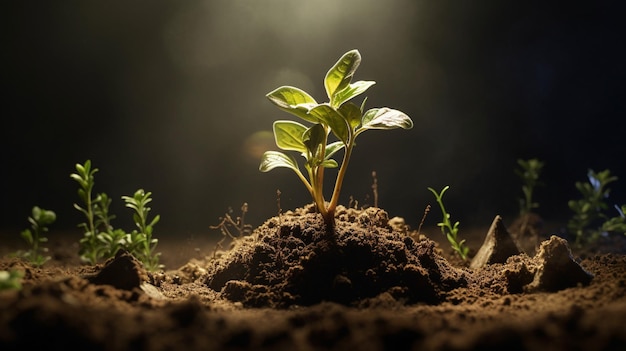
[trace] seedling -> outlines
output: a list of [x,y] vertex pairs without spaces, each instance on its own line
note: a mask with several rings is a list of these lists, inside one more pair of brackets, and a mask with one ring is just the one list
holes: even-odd
[[22,257],[24,257],[31,261],[36,266],[40,266],[50,259],[49,255],[44,257],[43,253],[47,252],[47,248],[40,247],[40,244],[49,241],[44,235],[49,230],[47,226],[55,222],[56,218],[55,212],[43,209],[35,205],[32,209],[32,213],[28,220],[31,225],[31,229],[26,229],[21,232],[21,236],[26,240],[30,247],[30,249],[22,254]]
[[[268,99],[279,108],[313,125],[310,126],[288,120],[278,120],[273,123],[273,128],[276,144],[282,150],[299,152],[305,159],[304,165],[306,172],[306,177],[301,171],[294,156],[278,151],[265,151],[259,169],[264,173],[278,167],[288,168],[294,171],[310,193],[317,209],[324,219],[330,233],[334,227],[334,217],[342,185],[357,136],[369,129],[381,129],[386,130],[399,128],[408,129],[413,128],[413,122],[407,115],[400,111],[384,107],[371,109],[364,112],[365,99],[360,107],[349,101],[363,93],[376,82],[372,81],[357,81],[352,84],[352,79],[361,61],[361,56],[358,50],[351,50],[343,55],[328,71],[324,80],[325,89],[329,102],[319,103],[310,95],[301,89],[289,86],[282,86],[267,94]],[[339,168],[330,202],[326,202],[323,191],[325,168]],[[343,158],[340,164],[331,157],[344,148]],[[331,132],[338,141],[329,142],[329,136]]]
[[127,235],[125,231],[121,229],[114,229],[110,222],[116,217],[113,215],[109,214],[109,208],[112,201],[106,193],[100,193],[93,202],[93,210],[95,217],[95,227],[97,231],[96,237],[98,240],[98,249],[99,253],[97,255],[106,258],[114,257],[119,250],[125,248],[126,239]]
[[517,163],[521,168],[514,171],[521,179],[523,183],[522,190],[524,197],[519,199],[520,207],[520,215],[523,216],[529,214],[534,209],[539,207],[539,203],[533,202],[533,191],[536,186],[542,184],[538,181],[540,176],[541,171],[544,165],[544,163],[536,159],[523,160],[518,158]]
[[5,269],[0,272],[0,291],[5,290],[14,289],[19,290],[22,288],[21,281],[23,274],[21,271],[13,270],[6,271]]
[[77,173],[70,174],[70,177],[79,183],[78,195],[85,207],[82,207],[75,203],[73,207],[84,214],[87,221],[78,225],[84,229],[83,238],[79,241],[80,249],[79,253],[82,260],[94,264],[100,260],[105,254],[101,248],[96,229],[94,211],[94,199],[92,195],[94,184],[94,175],[98,170],[97,168],[91,169],[91,160],[86,160],[84,165],[78,164],[74,165]]
[[587,242],[592,242],[598,239],[602,232],[601,227],[601,222],[605,221],[609,218],[602,212],[609,208],[605,200],[609,195],[610,189],[606,186],[619,178],[612,176],[609,169],[597,173],[590,169],[587,172],[588,182],[576,182],[575,185],[583,197],[578,200],[570,200],[567,205],[574,213],[573,217],[569,220],[567,226],[570,232],[574,234],[576,238],[575,243],[579,246]]
[[442,221],[437,224],[441,229],[442,233],[445,235],[453,250],[457,252],[463,260],[467,260],[469,249],[465,244],[465,240],[458,241],[458,231],[459,223],[457,220],[453,225],[450,219],[450,214],[446,210],[444,206],[442,198],[444,194],[449,188],[449,186],[445,186],[439,194],[435,189],[429,187],[428,190],[432,192],[435,197],[437,202],[439,205],[442,212],[443,217]]
[[139,259],[149,271],[154,271],[163,267],[159,262],[160,253],[153,253],[158,243],[158,239],[152,237],[153,229],[160,219],[159,215],[154,216],[151,221],[147,219],[151,208],[147,206],[152,200],[150,197],[152,193],[140,189],[135,192],[133,196],[121,196],[125,202],[126,206],[134,210],[133,219],[138,230],[134,230],[130,233],[126,235],[125,239],[126,249]]
[[133,217],[137,229],[129,233],[121,229],[114,229],[110,221],[116,217],[110,214],[109,210],[112,200],[104,193],[100,193],[94,198],[92,194],[94,186],[94,175],[99,169],[92,168],[91,161],[87,160],[83,165],[79,164],[75,166],[77,172],[69,176],[80,184],[78,194],[84,205],[74,204],[74,207],[85,215],[86,222],[78,225],[84,229],[84,235],[79,242],[81,259],[92,264],[96,263],[103,259],[114,257],[118,250],[123,249],[128,251],[143,263],[148,270],[155,270],[163,267],[158,262],[160,253],[154,253],[158,240],[152,238],[153,226],[160,220],[160,216],[156,216],[148,222],[148,214],[151,209],[145,205],[152,201],[150,192],[146,193],[143,189],[137,190],[133,196],[121,196],[127,206],[135,211]]

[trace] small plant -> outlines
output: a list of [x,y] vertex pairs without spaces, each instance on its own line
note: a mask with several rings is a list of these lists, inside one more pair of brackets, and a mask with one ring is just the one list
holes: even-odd
[[79,183],[78,194],[84,205],[73,204],[75,208],[85,215],[86,222],[78,225],[84,229],[84,234],[80,241],[80,256],[84,261],[94,264],[101,260],[113,257],[121,249],[127,250],[134,256],[141,261],[148,270],[155,270],[163,267],[158,263],[160,254],[153,252],[159,240],[152,238],[153,227],[161,218],[157,215],[149,222],[147,217],[150,210],[146,205],[152,201],[150,192],[146,193],[143,189],[137,190],[133,196],[122,196],[126,206],[134,210],[133,219],[138,229],[128,233],[121,229],[114,229],[110,222],[116,217],[108,212],[112,201],[106,193],[101,193],[94,197],[92,194],[94,186],[94,175],[99,169],[92,168],[91,161],[87,160],[83,165],[76,164],[76,173],[69,176]]
[[147,219],[151,208],[147,206],[152,200],[150,197],[152,193],[140,189],[135,192],[133,196],[121,196],[125,202],[126,206],[134,210],[133,219],[138,230],[134,230],[125,236],[126,249],[139,259],[149,271],[154,271],[163,267],[159,262],[160,253],[153,253],[158,243],[158,239],[152,237],[153,229],[160,219],[159,215],[154,216],[151,221]]
[[568,229],[576,238],[575,243],[579,246],[583,244],[597,240],[602,232],[602,222],[604,222],[609,218],[602,212],[608,209],[608,205],[605,200],[609,197],[610,189],[606,186],[619,178],[612,176],[609,169],[597,173],[590,169],[587,172],[588,182],[576,182],[575,185],[583,197],[577,200],[570,200],[567,205],[574,213],[573,217],[569,220],[567,225]]
[[93,212],[95,216],[95,227],[97,231],[96,237],[98,240],[98,256],[105,258],[114,257],[119,250],[125,248],[125,246],[127,235],[125,231],[121,229],[114,229],[110,222],[116,217],[113,215],[109,214],[109,208],[112,201],[105,192],[98,194],[93,203]]
[[[357,136],[370,129],[412,129],[413,121],[405,113],[389,108],[376,108],[364,111],[365,99],[360,107],[349,101],[363,93],[376,82],[370,81],[359,81],[352,83],[352,79],[361,61],[361,56],[358,50],[351,50],[343,55],[327,73],[323,81],[329,102],[319,103],[305,91],[291,86],[282,86],[267,94],[270,101],[281,109],[313,125],[307,126],[294,121],[280,120],[273,122],[273,128],[276,144],[282,150],[299,152],[305,159],[304,165],[307,176],[302,173],[294,157],[279,151],[268,151],[264,153],[259,169],[264,173],[278,167],[288,168],[294,171],[310,193],[330,232],[334,226],[334,217],[342,185]],[[326,202],[323,193],[325,169],[339,168],[330,202]],[[343,160],[340,164],[331,157],[344,148]],[[337,140],[329,143],[329,136],[331,132]]]
[[538,181],[542,169],[545,164],[537,159],[522,160],[524,159],[518,159],[517,162],[521,168],[515,170],[515,172],[521,179],[523,183],[522,190],[524,197],[519,199],[520,207],[520,215],[523,216],[529,214],[534,209],[539,207],[539,203],[533,202],[533,193],[535,186],[542,184]]
[[20,255],[26,258],[36,266],[41,266],[51,258],[49,256],[45,256],[42,254],[48,250],[39,245],[48,241],[48,239],[43,235],[49,230],[47,226],[55,222],[56,218],[55,212],[43,209],[35,205],[32,209],[32,213],[28,220],[31,225],[31,229],[26,229],[21,232],[21,236],[26,240],[30,247],[30,249]]
[[94,264],[100,260],[105,254],[101,248],[101,243],[97,236],[98,233],[95,225],[94,206],[94,199],[92,195],[94,184],[94,174],[99,170],[96,168],[92,169],[90,160],[86,160],[84,165],[78,164],[74,165],[77,173],[70,174],[70,177],[79,184],[78,195],[84,205],[84,208],[75,203],[73,207],[85,215],[86,221],[78,225],[84,229],[83,238],[79,241],[80,249],[79,253],[82,260]]
[[435,189],[429,187],[428,190],[432,192],[435,197],[437,202],[439,205],[442,212],[443,217],[442,221],[437,224],[441,229],[442,233],[445,235],[453,250],[457,252],[463,260],[467,260],[469,251],[469,248],[465,244],[465,240],[458,241],[458,231],[459,223],[458,221],[453,224],[450,219],[450,215],[445,209],[442,198],[444,194],[449,188],[449,186],[445,186],[439,194]]
[[5,290],[14,289],[19,290],[22,288],[21,281],[23,274],[22,272],[15,270],[11,270],[7,271],[2,269],[0,272],[0,291]]

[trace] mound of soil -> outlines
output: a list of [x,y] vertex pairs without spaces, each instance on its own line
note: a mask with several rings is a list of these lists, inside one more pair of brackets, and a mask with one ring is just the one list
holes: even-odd
[[[182,241],[160,242],[163,260],[185,250],[190,253],[175,269],[154,273],[146,272],[138,261],[126,252],[95,266],[80,264],[72,236],[53,246],[54,259],[40,268],[6,254],[0,261],[0,270],[17,270],[23,272],[22,290],[0,290],[0,350],[14,350],[38,347],[101,350],[315,350],[319,349],[340,350],[476,350],[499,349],[532,350],[621,350],[626,348],[626,262],[624,238],[610,237],[610,253],[604,253],[599,243],[594,252],[571,250],[566,240],[556,236],[540,238],[536,247],[528,246],[519,251],[535,250],[534,256],[524,252],[475,268],[440,248],[449,247],[408,230],[380,209],[338,209],[335,233],[327,233],[320,216],[309,206],[268,220],[250,235],[236,240],[228,250],[198,256],[203,250]],[[470,243],[483,242],[486,230],[475,233],[463,233]]]
[[220,292],[229,300],[242,302],[245,307],[263,307],[282,308],[295,305],[308,306],[326,301],[352,305],[384,293],[409,304],[420,302],[434,304],[443,301],[445,292],[467,285],[467,272],[454,267],[439,254],[435,252],[436,243],[423,237],[417,241],[405,233],[395,231],[388,225],[389,219],[386,212],[377,208],[362,210],[338,208],[334,232],[328,233],[321,217],[312,206],[271,219],[257,229],[252,235],[237,241],[230,250],[217,259],[209,262],[206,283],[210,288]]

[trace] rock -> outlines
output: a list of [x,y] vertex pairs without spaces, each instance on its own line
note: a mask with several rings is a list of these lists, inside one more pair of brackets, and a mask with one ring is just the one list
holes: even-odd
[[566,240],[553,235],[547,240],[542,243],[534,259],[538,266],[532,282],[524,288],[528,291],[544,291],[553,292],[567,288],[576,286],[579,284],[585,285],[589,284],[594,275],[582,268],[574,259],[570,249]]
[[100,285],[110,285],[118,289],[131,291],[135,288],[139,288],[143,282],[148,280],[147,274],[140,261],[139,261],[128,252],[120,250],[115,257],[107,261],[101,271],[93,277],[88,278],[88,281],[93,284]]
[[488,264],[499,263],[505,263],[509,257],[519,254],[520,251],[512,237],[507,230],[502,221],[501,216],[497,215],[494,219],[482,245],[470,263],[470,268],[474,269],[483,267]]

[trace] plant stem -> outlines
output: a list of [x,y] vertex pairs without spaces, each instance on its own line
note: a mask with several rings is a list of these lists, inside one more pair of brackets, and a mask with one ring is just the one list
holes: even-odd
[[339,200],[339,196],[344,178],[347,170],[347,168],[350,158],[354,144],[352,141],[346,148],[341,166],[338,173],[335,184],[332,197],[328,207],[328,214],[331,218],[327,219],[327,224],[330,220],[334,223],[334,214]]

